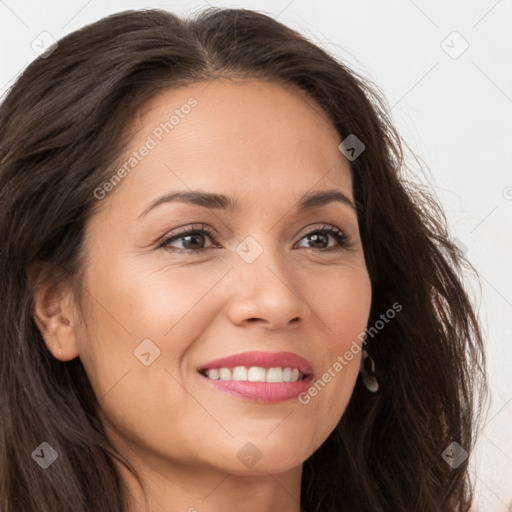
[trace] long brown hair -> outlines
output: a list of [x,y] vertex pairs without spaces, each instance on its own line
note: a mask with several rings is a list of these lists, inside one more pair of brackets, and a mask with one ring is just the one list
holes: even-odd
[[[349,404],[338,426],[303,466],[301,505],[309,511],[438,512],[468,511],[473,493],[468,471],[469,458],[454,466],[442,454],[455,442],[471,455],[487,385],[483,343],[478,321],[463,280],[465,271],[475,271],[451,239],[445,217],[433,195],[406,177],[402,141],[391,122],[388,108],[376,86],[294,31],[266,15],[251,10],[210,8],[185,21],[164,10],[125,11],[105,18],[63,37],[52,51],[31,63],[16,81],[0,107],[0,289],[4,298],[0,315],[0,507],[3,512],[121,512],[127,509],[126,491],[112,459],[125,460],[108,441],[96,413],[98,403],[79,357],[64,364],[51,355],[31,315],[33,291],[27,279],[27,269],[35,262],[43,262],[50,272],[73,277],[79,304],[84,256],[82,244],[87,220],[99,203],[92,192],[113,174],[127,139],[123,135],[143,103],[164,89],[223,77],[251,77],[300,88],[327,114],[343,140],[352,133],[364,142],[365,151],[351,163],[354,195],[365,257],[372,284],[371,326],[395,301],[404,306],[391,323],[367,340],[366,349],[375,362],[379,392],[369,393],[359,377]],[[58,461],[45,470],[33,461],[32,452],[45,441],[58,452]]]

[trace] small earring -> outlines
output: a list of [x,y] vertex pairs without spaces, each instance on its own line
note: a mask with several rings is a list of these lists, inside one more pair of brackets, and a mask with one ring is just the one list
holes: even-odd
[[59,355],[62,355],[62,349],[60,346],[58,350]]
[[[360,368],[360,372],[362,375],[363,382],[365,386],[370,392],[374,392],[378,391],[379,387],[377,380],[375,376],[375,364],[372,358],[370,357],[365,349],[362,349],[362,356]],[[371,368],[370,372],[367,370],[365,365],[367,360],[369,360]]]

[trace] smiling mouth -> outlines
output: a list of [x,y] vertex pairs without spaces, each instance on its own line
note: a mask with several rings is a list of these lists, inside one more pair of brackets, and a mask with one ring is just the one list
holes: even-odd
[[211,380],[228,381],[280,383],[294,383],[305,379],[306,375],[296,368],[286,367],[274,367],[270,368],[258,367],[237,366],[235,367],[223,367],[199,370],[198,372],[205,377]]

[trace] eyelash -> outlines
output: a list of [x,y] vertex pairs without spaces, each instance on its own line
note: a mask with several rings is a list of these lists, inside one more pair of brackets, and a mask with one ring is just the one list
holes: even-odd
[[[171,242],[192,234],[199,234],[206,235],[214,241],[216,241],[215,237],[212,231],[202,224],[200,228],[187,230],[177,234],[173,234],[163,239],[159,247],[174,252],[186,254],[198,254],[208,249],[209,248],[197,249],[188,249],[170,248],[166,246]],[[322,233],[329,233],[336,239],[339,244],[339,247],[332,247],[324,249],[318,249],[310,248],[309,250],[324,252],[339,251],[348,248],[350,245],[350,241],[347,235],[343,231],[333,226],[325,225],[321,228],[317,228],[305,234],[301,239],[302,239],[313,234]]]

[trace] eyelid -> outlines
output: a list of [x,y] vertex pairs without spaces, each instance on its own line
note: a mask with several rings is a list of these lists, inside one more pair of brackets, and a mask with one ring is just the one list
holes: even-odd
[[178,228],[170,233],[161,238],[159,244],[159,248],[170,242],[171,240],[182,237],[191,233],[201,232],[205,232],[208,236],[214,240],[219,243],[224,243],[223,238],[214,230],[208,226],[204,224],[191,224],[193,225],[188,225],[182,228]]
[[345,249],[346,250],[352,247],[352,239],[345,230],[333,225],[324,223],[321,227],[314,227],[305,232],[299,239],[300,242],[304,237],[313,234],[317,232],[327,232],[338,241],[338,247],[332,247],[324,249],[319,249],[309,248],[314,251],[326,252]]
[[[171,252],[189,254],[197,254],[213,247],[209,247],[200,249],[187,249],[173,248],[167,247],[170,242],[193,233],[203,233],[212,240],[213,243],[224,243],[222,237],[212,228],[204,224],[192,224],[176,230],[165,236],[161,240],[158,246]],[[298,243],[307,236],[311,235],[318,232],[326,232],[338,242],[336,246],[319,249],[304,247],[304,249],[316,252],[326,252],[346,250],[352,248],[352,238],[345,230],[331,224],[322,223],[322,225],[315,225],[300,235],[296,243]]]

